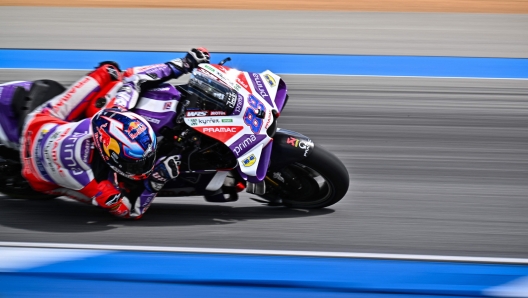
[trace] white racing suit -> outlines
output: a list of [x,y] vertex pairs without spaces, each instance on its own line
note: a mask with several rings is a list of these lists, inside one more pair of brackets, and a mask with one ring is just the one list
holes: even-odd
[[128,69],[123,76],[114,65],[104,64],[76,82],[64,92],[39,107],[27,116],[20,141],[23,175],[35,190],[49,194],[64,195],[83,202],[91,203],[106,209],[116,216],[128,218],[140,218],[150,206],[157,193],[144,181],[144,190],[135,198],[129,198],[126,189],[123,189],[117,181],[117,175],[106,166],[102,172],[95,164],[99,154],[94,147],[92,138],[91,117],[101,109],[117,105],[130,109],[136,105],[142,84],[157,83],[180,76],[183,71],[168,64],[159,64]]

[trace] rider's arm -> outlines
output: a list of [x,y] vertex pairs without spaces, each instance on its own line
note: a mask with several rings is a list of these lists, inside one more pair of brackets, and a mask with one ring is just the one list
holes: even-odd
[[193,49],[187,53],[185,57],[172,60],[166,63],[153,65],[129,68],[124,75],[124,84],[117,94],[114,104],[122,106],[128,109],[132,109],[136,105],[141,89],[146,89],[157,85],[168,80],[177,78],[191,71],[199,64],[209,62],[209,54],[206,49],[202,48]]
[[94,180],[80,191],[87,197],[92,197],[92,203],[105,209],[114,215],[119,217],[139,219],[148,209],[158,193],[168,181],[177,177],[179,173],[180,155],[173,156],[160,158],[156,163],[152,173],[147,179],[143,180],[143,186],[139,190],[139,195],[136,191],[127,189],[126,185],[115,186],[116,174],[111,174],[108,178],[98,182]]
[[146,211],[159,191],[162,189],[166,182],[176,178],[179,174],[180,155],[172,155],[174,156],[163,157],[158,160],[155,165],[152,174],[148,178],[144,180],[144,185],[145,189],[136,201],[134,208],[131,213],[131,217],[141,217]]

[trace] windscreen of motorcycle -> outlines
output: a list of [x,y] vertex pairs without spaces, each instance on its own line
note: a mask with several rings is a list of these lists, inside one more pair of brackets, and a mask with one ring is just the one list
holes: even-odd
[[273,111],[277,109],[274,99],[277,93],[277,84],[281,78],[268,71],[260,74],[239,71],[225,66],[205,64],[201,64],[198,68],[193,71],[193,88],[200,91],[203,96],[208,96],[209,100],[231,105],[231,97],[225,94],[234,90],[236,97],[233,103],[234,108],[230,114],[225,111],[205,110],[187,110],[184,119],[187,125],[200,132],[222,142],[228,146],[237,159],[241,176],[253,182],[263,180],[267,171],[271,152],[272,138],[268,135],[267,130],[274,122]]
[[237,96],[237,92],[233,89],[217,79],[213,76],[205,72],[199,68],[194,70],[188,83],[188,89],[189,93],[193,94],[204,100],[208,101],[218,107],[219,110],[225,111],[228,115],[232,113],[235,107]]

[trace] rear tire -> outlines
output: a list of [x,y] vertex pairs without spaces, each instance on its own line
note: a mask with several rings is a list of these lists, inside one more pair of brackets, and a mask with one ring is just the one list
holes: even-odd
[[266,187],[269,191],[263,197],[269,201],[276,202],[280,200],[283,205],[292,208],[312,209],[323,208],[334,204],[338,202],[344,197],[348,190],[349,186],[349,175],[347,169],[339,159],[333,154],[320,146],[316,145],[309,156],[303,160],[289,165],[279,171],[269,172],[266,178]]
[[12,198],[18,199],[39,200],[49,200],[53,199],[57,197],[56,195],[50,195],[38,192],[32,189],[29,185],[25,186],[15,185],[0,185],[0,193]]
[[21,165],[18,163],[0,158],[0,193],[13,198],[19,199],[42,200],[47,200],[52,199],[58,197],[55,195],[50,195],[38,192],[32,189],[28,182],[21,174]]

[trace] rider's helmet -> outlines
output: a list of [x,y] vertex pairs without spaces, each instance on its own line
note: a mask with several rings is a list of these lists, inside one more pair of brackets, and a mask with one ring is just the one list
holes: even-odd
[[135,180],[142,180],[149,176],[153,169],[156,156],[156,137],[154,131],[146,120],[142,117],[136,114],[117,107],[101,110],[91,120],[94,143],[104,161],[109,165],[112,170],[125,177]]
[[238,93],[232,88],[205,71],[199,68],[197,68],[192,72],[191,77],[188,83],[188,92],[206,101],[206,108],[211,110],[216,109],[225,111],[227,114],[231,114],[237,103],[238,97]]

